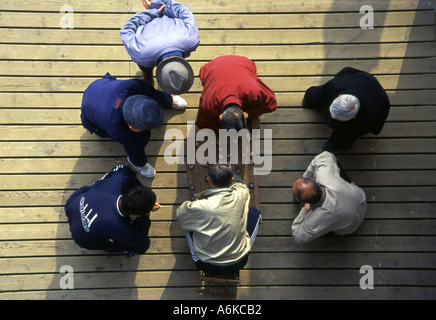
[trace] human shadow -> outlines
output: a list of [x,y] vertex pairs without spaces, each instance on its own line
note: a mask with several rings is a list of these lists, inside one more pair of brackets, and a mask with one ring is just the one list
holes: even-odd
[[84,132],[79,140],[74,142],[79,145],[78,150],[71,150],[71,158],[65,159],[68,164],[62,174],[67,174],[71,177],[65,184],[61,201],[57,205],[59,209],[59,221],[54,241],[56,261],[56,272],[46,294],[46,300],[73,299],[105,300],[114,299],[121,300],[130,299],[136,295],[134,288],[135,280],[134,274],[135,266],[134,261],[131,257],[120,254],[112,254],[99,250],[87,250],[79,247],[72,239],[64,209],[64,205],[74,191],[84,186],[90,186],[114,167],[124,162],[122,155],[123,150],[113,141],[102,139],[94,135],[90,135],[84,128]]
[[[143,255],[131,257],[123,254],[109,254],[103,251],[82,249],[72,240],[67,219],[63,207],[73,192],[82,186],[91,185],[116,166],[120,164],[129,166],[123,147],[118,142],[92,135],[84,129],[82,136],[74,142],[75,146],[65,161],[65,171],[58,173],[69,175],[69,180],[65,182],[61,199],[56,205],[59,210],[59,219],[54,240],[56,263],[56,272],[51,283],[47,289],[46,300],[73,299],[114,299],[121,300],[125,299],[134,300],[138,299],[138,286],[147,286],[137,279],[139,262],[142,256],[146,256],[147,252]],[[159,135],[162,129],[156,129],[151,135],[151,140],[145,148],[150,164],[155,167],[162,147],[163,138]],[[146,179],[138,174],[138,179],[145,185],[154,189],[154,179]],[[166,122],[177,113],[164,111]],[[151,234],[154,227],[153,220],[157,215],[151,215]],[[77,126],[82,127],[79,120]]]

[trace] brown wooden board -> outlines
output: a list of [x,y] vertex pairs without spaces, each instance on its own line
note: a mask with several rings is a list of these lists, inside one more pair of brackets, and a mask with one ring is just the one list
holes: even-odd
[[[250,193],[250,202],[249,206],[250,208],[254,207],[260,211],[259,188],[257,176],[253,173],[255,164],[244,164],[245,161],[242,160],[243,156],[250,156],[242,153],[242,143],[239,143],[238,148],[238,160],[237,164],[234,168],[236,172],[243,180],[249,189]],[[198,163],[196,159],[195,164],[187,164],[187,184],[191,200],[194,200],[194,195],[211,188],[211,187],[208,181],[208,175],[209,163]],[[219,150],[220,148],[218,142],[216,145],[216,152],[217,158],[216,162],[218,162],[219,154],[227,154],[228,157],[230,152],[224,152]],[[201,144],[197,142],[195,148],[196,155]],[[230,151],[230,146],[227,147]]]

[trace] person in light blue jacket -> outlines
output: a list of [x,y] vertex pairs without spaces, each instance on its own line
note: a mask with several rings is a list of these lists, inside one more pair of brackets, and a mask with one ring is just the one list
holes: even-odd
[[[197,48],[200,42],[198,28],[193,13],[185,6],[173,0],[141,0],[147,10],[138,13],[131,17],[121,29],[121,39],[128,53],[134,62],[136,62],[142,71],[144,79],[153,83],[153,70],[156,66],[156,79],[160,89],[174,96],[187,92],[193,84],[194,76],[192,68],[185,59]],[[177,102],[180,97],[175,97],[176,109],[182,109],[187,106]]]

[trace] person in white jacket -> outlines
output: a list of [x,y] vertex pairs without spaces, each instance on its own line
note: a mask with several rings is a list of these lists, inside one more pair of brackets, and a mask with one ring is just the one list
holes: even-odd
[[333,232],[338,235],[343,235],[353,233],[361,224],[364,218],[366,211],[366,197],[364,191],[352,182],[346,181],[347,177],[338,164],[335,156],[328,151],[324,151],[313,159],[303,176],[304,178],[296,180],[292,187],[294,199],[302,204],[303,208],[295,219],[292,225],[292,233],[294,241],[298,243],[305,243],[315,239],[329,232]]
[[192,258],[197,268],[211,275],[229,274],[242,269],[248,261],[248,257],[255,240],[259,226],[262,219],[259,211],[255,208],[249,208],[250,196],[249,190],[241,178],[233,170],[231,166],[224,164],[210,164],[208,179],[211,189],[205,190],[195,195],[195,201],[185,201],[177,210],[177,219],[187,238],[191,251]]

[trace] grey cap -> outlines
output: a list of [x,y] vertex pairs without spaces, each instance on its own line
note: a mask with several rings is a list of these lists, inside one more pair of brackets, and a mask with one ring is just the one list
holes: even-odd
[[182,94],[186,92],[192,87],[194,79],[194,74],[192,68],[186,60],[181,57],[177,56],[170,56],[158,64],[156,71],[156,79],[161,89],[169,94],[178,95]]
[[135,95],[127,98],[123,105],[123,113],[124,119],[127,123],[129,125],[136,129],[143,130],[150,130],[158,127],[162,124],[163,118],[163,113],[161,108],[157,102],[153,99],[147,96],[141,95]]

